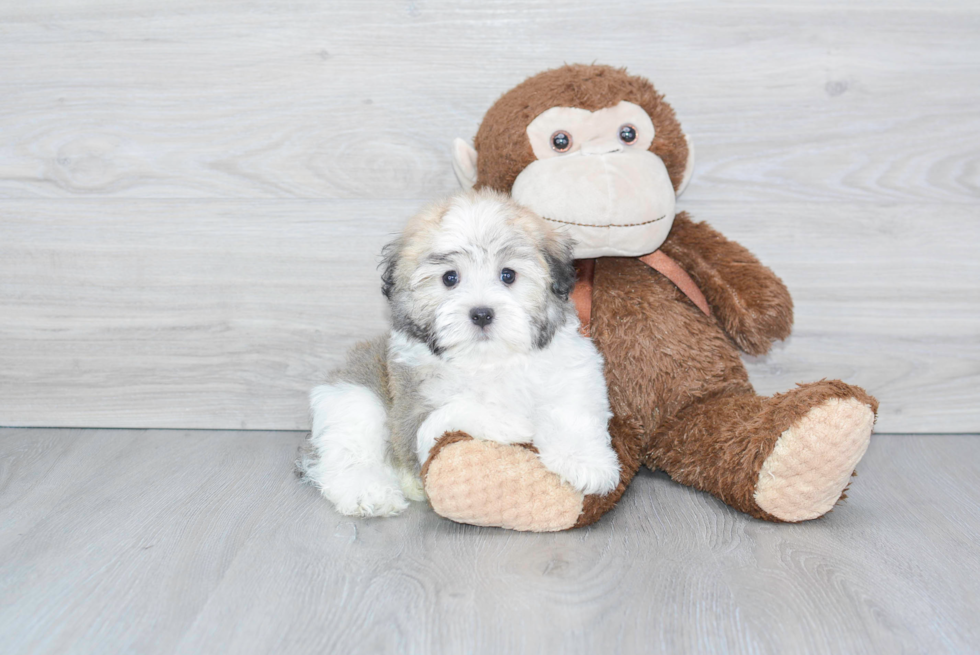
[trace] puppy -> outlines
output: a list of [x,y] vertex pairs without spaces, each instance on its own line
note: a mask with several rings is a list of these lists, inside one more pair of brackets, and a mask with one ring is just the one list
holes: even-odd
[[429,208],[410,220],[402,236],[384,248],[383,292],[390,302],[392,326],[390,334],[352,348],[345,366],[311,392],[312,430],[306,453],[298,464],[299,472],[344,514],[356,516],[391,516],[407,508],[407,500],[425,499],[419,473],[437,439],[446,432],[460,430],[478,439],[535,445],[543,465],[584,494],[606,494],[618,485],[620,470],[606,427],[611,416],[603,374],[603,360],[591,341],[579,334],[579,323],[569,295],[575,280],[571,240],[507,197],[487,190],[459,195]]

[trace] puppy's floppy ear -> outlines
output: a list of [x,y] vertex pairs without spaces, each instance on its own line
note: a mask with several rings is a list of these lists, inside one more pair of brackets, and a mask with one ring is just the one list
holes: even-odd
[[554,294],[563,300],[567,300],[575,284],[576,278],[573,255],[575,241],[566,234],[559,232],[552,232],[545,240],[543,252],[552,280],[551,289]]
[[548,346],[558,329],[566,323],[569,313],[568,300],[576,280],[573,256],[574,241],[564,233],[555,231],[546,234],[541,250],[549,270],[551,283],[544,315],[537,323],[538,335],[535,346],[540,349]]
[[390,300],[395,287],[395,274],[402,246],[401,239],[397,239],[385,245],[382,250],[382,260],[378,267],[383,269],[381,277],[382,281],[382,292],[386,298]]

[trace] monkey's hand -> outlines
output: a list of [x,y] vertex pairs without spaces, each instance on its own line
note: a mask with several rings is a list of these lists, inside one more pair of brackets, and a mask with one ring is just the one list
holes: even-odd
[[676,261],[695,280],[724,330],[742,350],[751,355],[763,355],[770,349],[772,341],[784,339],[789,336],[793,321],[793,303],[788,291],[782,281],[743,246],[727,239],[704,222],[695,223],[683,212],[677,215],[670,234],[660,249]]

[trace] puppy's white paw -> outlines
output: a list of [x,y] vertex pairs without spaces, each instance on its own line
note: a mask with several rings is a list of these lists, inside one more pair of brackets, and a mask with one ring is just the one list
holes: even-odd
[[373,484],[360,489],[357,493],[334,501],[335,507],[339,513],[350,516],[363,517],[385,517],[397,515],[408,507],[408,503],[400,489],[394,486]]
[[400,487],[405,497],[412,501],[424,501],[427,499],[421,479],[413,472],[405,470],[399,470],[398,473]]
[[430,413],[418,430],[416,451],[420,462],[425,462],[438,439],[447,432],[461,431],[474,438],[506,444],[533,442],[535,431],[534,424],[526,417],[510,412],[488,410],[475,403],[452,403]]
[[545,467],[556,473],[573,487],[585,495],[595,494],[604,495],[615,489],[620,482],[620,465],[618,459],[610,447],[588,451],[558,452],[542,452],[539,456]]
[[396,479],[383,470],[376,470],[372,467],[364,467],[347,471],[343,475],[334,477],[321,487],[322,494],[332,502],[339,513],[350,516],[365,517],[381,517],[398,515],[408,507],[408,503]]
[[531,443],[534,438],[534,425],[529,418],[517,414],[507,413],[489,413],[483,418],[481,434],[475,434],[471,436],[504,444]]

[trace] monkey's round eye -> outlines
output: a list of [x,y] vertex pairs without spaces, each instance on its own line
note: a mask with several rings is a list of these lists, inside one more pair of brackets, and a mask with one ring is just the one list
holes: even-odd
[[572,142],[571,135],[564,131],[560,130],[554,133],[551,137],[551,144],[553,149],[558,152],[565,152],[570,149]]
[[500,278],[503,283],[507,285],[513,284],[516,279],[516,272],[511,269],[507,268],[503,268],[500,274]]
[[458,283],[459,279],[458,273],[454,270],[451,270],[444,273],[442,280],[444,284],[447,288],[452,288]]
[[629,124],[625,124],[619,128],[619,137],[622,142],[628,145],[633,144],[637,139],[637,133],[635,127]]

